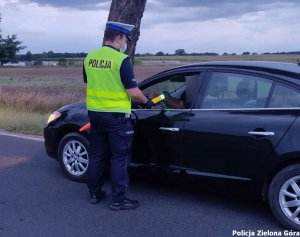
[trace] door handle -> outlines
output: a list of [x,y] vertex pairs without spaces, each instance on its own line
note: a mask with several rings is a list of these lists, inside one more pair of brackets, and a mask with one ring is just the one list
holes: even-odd
[[160,127],[159,130],[168,131],[174,132],[178,132],[180,129],[179,128],[165,127]]
[[262,132],[258,131],[250,131],[247,133],[251,135],[262,136],[273,136],[276,134],[274,132],[270,132],[264,131],[266,132],[260,131]]

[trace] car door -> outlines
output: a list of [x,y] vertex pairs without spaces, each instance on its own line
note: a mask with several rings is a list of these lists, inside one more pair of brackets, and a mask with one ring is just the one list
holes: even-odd
[[[180,156],[182,149],[182,133],[185,121],[191,110],[191,101],[195,102],[194,98],[197,94],[201,81],[199,72],[181,72],[169,73],[156,78],[140,86],[144,94],[150,96],[154,94],[158,95],[164,92],[168,98],[164,101],[156,105],[151,109],[145,109],[137,108],[132,111],[136,121],[133,151],[133,158],[132,163],[156,166],[175,169],[181,164]],[[179,108],[178,106],[174,107],[167,102],[171,100],[174,101],[183,101],[183,106]]]
[[209,70],[205,80],[205,85],[194,108],[186,121],[182,137],[183,145],[183,151],[185,155],[182,160],[182,166],[190,172],[196,174],[242,180],[251,180],[255,178],[264,171],[267,159],[270,155],[274,153],[274,149],[298,114],[298,110],[289,109],[267,108],[270,100],[270,96],[275,86],[275,79],[266,76],[237,71],[225,71]]

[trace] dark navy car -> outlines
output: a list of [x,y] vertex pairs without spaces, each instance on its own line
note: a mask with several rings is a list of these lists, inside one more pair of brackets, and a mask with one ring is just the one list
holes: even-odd
[[[131,165],[158,167],[171,172],[188,174],[192,176],[204,176],[221,180],[242,182],[254,192],[261,194],[264,199],[268,201],[272,211],[278,220],[286,227],[290,229],[300,230],[300,73],[300,66],[296,64],[271,62],[245,61],[228,61],[226,62],[208,62],[178,67],[158,74],[143,81],[139,85],[144,94],[149,95],[153,92],[167,94],[168,97],[182,102],[180,107],[173,107],[168,102],[168,98],[164,101],[147,110],[133,105],[132,116],[135,122],[135,132],[133,154]],[[89,163],[88,152],[89,131],[79,133],[78,129],[88,122],[87,110],[84,103],[66,105],[52,114],[44,130],[45,144],[48,155],[58,160],[68,176],[74,180],[84,180]]]

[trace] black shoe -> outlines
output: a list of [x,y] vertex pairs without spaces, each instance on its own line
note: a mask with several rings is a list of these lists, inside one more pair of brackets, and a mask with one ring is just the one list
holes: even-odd
[[135,200],[131,200],[131,199],[126,198],[122,201],[118,202],[112,202],[109,207],[110,209],[114,211],[125,210],[135,209],[135,208],[139,207],[139,201]]
[[96,194],[91,194],[90,197],[90,203],[92,204],[96,204],[101,200],[105,198],[106,194],[105,192],[101,190],[102,191],[100,191]]

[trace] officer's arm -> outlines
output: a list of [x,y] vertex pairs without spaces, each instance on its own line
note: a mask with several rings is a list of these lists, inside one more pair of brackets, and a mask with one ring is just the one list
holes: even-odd
[[139,104],[144,104],[147,102],[147,98],[146,98],[138,87],[138,86],[135,79],[131,63],[129,56],[128,58],[124,59],[121,65],[120,72],[121,80],[128,94],[132,99],[135,102]]
[[126,89],[126,90],[128,94],[132,99],[134,101],[137,103],[142,104],[146,104],[148,100],[147,98],[138,87],[134,87],[136,88]]
[[152,104],[154,103],[146,97],[145,97],[141,90],[138,88],[134,75],[131,64],[130,58],[129,57],[125,59],[124,59],[121,65],[120,72],[121,80],[128,94],[132,99],[135,102],[139,104],[145,105],[146,108],[151,108]]

